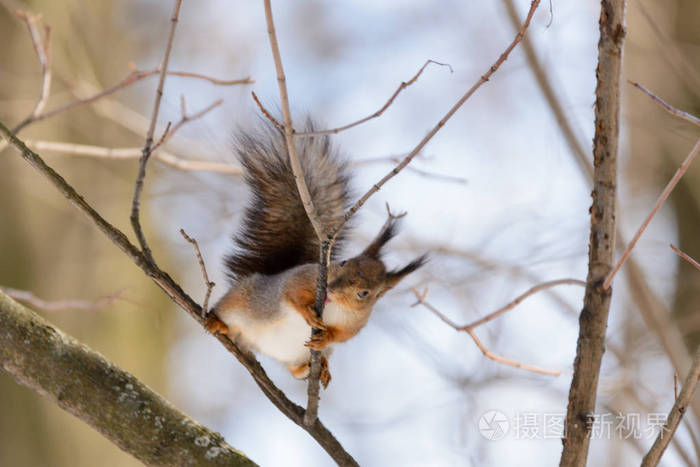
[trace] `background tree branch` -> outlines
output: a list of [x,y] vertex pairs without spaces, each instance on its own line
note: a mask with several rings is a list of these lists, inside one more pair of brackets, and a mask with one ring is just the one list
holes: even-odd
[[604,351],[608,316],[612,289],[603,289],[601,285],[612,268],[615,245],[615,219],[620,103],[620,86],[624,37],[624,0],[602,0],[599,27],[598,61],[595,112],[593,202],[591,207],[588,275],[583,307],[579,319],[579,334],[574,365],[574,374],[570,388],[565,430],[564,446],[560,462],[560,466],[585,466],[594,416],[600,368]]
[[256,464],[226,443],[220,435],[197,423],[147,387],[132,375],[120,369],[101,355],[53,326],[47,321],[0,291],[0,366],[19,383],[42,395],[93,427],[122,449],[149,465],[222,465],[251,466]]

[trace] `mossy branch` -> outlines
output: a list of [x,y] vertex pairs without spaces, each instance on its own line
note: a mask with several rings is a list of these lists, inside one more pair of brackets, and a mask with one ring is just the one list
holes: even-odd
[[243,454],[229,446],[221,436],[191,419],[132,375],[120,369],[101,355],[53,326],[43,318],[0,291],[0,366],[18,382],[47,398],[94,428],[119,447],[148,465],[206,465],[251,466],[256,465]]

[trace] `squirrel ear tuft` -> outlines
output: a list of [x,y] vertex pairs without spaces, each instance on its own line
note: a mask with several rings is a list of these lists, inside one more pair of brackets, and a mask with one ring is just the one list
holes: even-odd
[[394,287],[399,281],[409,274],[415,271],[422,266],[427,263],[428,259],[428,255],[424,254],[417,258],[412,261],[408,264],[402,268],[397,270],[393,270],[386,273],[386,282],[385,291],[390,289]]
[[381,250],[383,246],[397,234],[397,218],[389,218],[382,228],[377,236],[367,248],[361,254],[375,259],[379,259],[381,255]]

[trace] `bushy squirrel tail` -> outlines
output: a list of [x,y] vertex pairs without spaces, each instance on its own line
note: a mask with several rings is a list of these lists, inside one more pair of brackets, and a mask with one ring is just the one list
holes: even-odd
[[[303,264],[318,262],[320,243],[306,214],[299,195],[289,160],[284,133],[269,124],[255,132],[242,132],[235,139],[236,154],[245,171],[245,180],[252,193],[251,199],[244,213],[241,230],[233,237],[237,250],[225,259],[228,274],[233,280],[256,273],[273,275]],[[350,202],[348,165],[333,148],[327,136],[318,137],[296,138],[297,152],[311,197],[320,220],[325,229],[332,229],[342,221],[344,213]],[[338,251],[344,235],[341,231],[333,249],[334,253]],[[313,126],[309,121],[307,131],[313,131]]]

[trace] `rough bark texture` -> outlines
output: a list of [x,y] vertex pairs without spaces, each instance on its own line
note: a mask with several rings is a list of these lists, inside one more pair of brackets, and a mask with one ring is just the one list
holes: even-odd
[[251,466],[256,464],[227,444],[220,435],[202,426],[177,409],[130,374],[119,369],[96,352],[55,328],[45,320],[0,292],[0,364],[3,370],[13,376],[15,380],[54,402],[62,408],[89,424],[122,449],[148,465],[232,465]]
[[597,80],[595,112],[594,163],[593,201],[590,209],[591,230],[589,244],[589,269],[584,304],[579,320],[580,329],[574,366],[574,374],[570,389],[563,451],[560,466],[585,466],[587,458],[590,432],[593,424],[600,367],[604,350],[605,338],[612,288],[603,291],[601,285],[612,268],[615,245],[615,210],[620,98],[620,83],[624,34],[624,0],[603,0],[601,4],[599,52],[596,74]]

